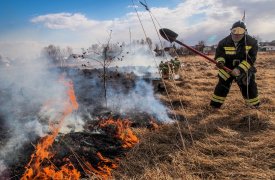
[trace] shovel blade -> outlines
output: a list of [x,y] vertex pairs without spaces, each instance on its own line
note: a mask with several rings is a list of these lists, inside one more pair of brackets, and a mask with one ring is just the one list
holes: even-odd
[[178,36],[178,34],[169,29],[165,28],[161,28],[163,29],[159,29],[160,35],[165,39],[171,42],[174,42]]

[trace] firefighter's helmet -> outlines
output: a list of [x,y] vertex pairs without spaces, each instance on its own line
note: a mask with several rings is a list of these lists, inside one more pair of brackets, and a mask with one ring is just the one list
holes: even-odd
[[247,30],[246,27],[245,23],[241,21],[239,21],[235,22],[232,26],[231,31],[232,34],[240,35],[238,34],[244,34],[246,31]]

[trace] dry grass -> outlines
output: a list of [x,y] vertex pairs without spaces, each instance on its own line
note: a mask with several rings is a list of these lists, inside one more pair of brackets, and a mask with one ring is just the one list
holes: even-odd
[[[222,109],[215,111],[211,110],[208,105],[217,80],[216,76],[217,72],[213,65],[206,62],[200,57],[190,57],[181,59],[186,65],[181,72],[182,80],[174,82],[167,82],[168,90],[176,113],[181,119],[178,124],[162,125],[158,130],[152,131],[145,129],[137,129],[135,130],[140,138],[140,143],[129,152],[126,158],[122,159],[119,168],[113,172],[114,178],[119,179],[233,179],[275,179],[275,96],[274,92],[275,86],[275,55],[259,55],[256,65],[258,72],[256,77],[262,104],[259,109],[251,109],[245,105],[238,88],[236,84],[233,85],[225,103]],[[167,96],[161,95],[160,99],[169,105],[169,100]],[[184,140],[184,145],[180,137],[180,132]]]

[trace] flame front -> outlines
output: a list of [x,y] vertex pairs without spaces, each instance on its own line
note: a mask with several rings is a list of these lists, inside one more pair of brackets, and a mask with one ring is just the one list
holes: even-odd
[[116,132],[115,137],[121,140],[123,144],[122,145],[123,148],[130,148],[134,146],[135,144],[139,142],[138,138],[137,137],[130,128],[130,126],[131,122],[128,120],[117,120],[110,119],[103,121],[100,125],[101,127],[105,127],[111,125],[116,127]]
[[98,175],[103,179],[107,179],[111,177],[111,172],[112,170],[117,168],[119,166],[114,162],[102,156],[103,155],[99,152],[98,151],[97,155],[100,161],[96,166],[96,168],[92,167],[94,166],[89,163],[90,162],[85,162],[84,165],[85,165],[84,168],[85,173],[89,174],[90,175],[94,175],[95,173],[96,177]]
[[[51,134],[46,136],[42,138],[35,148],[35,152],[31,156],[31,161],[27,164],[25,173],[23,175],[22,180],[39,179],[80,179],[80,172],[76,170],[72,163],[67,160],[68,162],[60,168],[58,168],[52,163],[50,159],[54,156],[54,153],[50,151],[50,147],[51,147],[66,117],[72,113],[73,111],[78,109],[78,104],[76,99],[72,82],[67,82],[63,79],[61,82],[68,88],[67,92],[68,98],[64,104],[64,109],[61,115],[57,115],[58,121],[57,125],[50,124],[52,130]],[[46,104],[49,106],[49,103]]]
[[[131,122],[128,120],[119,120],[107,119],[109,120],[104,120],[100,122],[99,127],[103,128],[111,126],[111,127],[115,127],[115,132],[114,136],[121,141],[122,141],[122,147],[125,148],[130,148],[134,146],[135,144],[139,142],[138,138],[134,134],[130,127]],[[98,151],[97,155],[100,161],[99,162],[95,167],[88,162],[84,161],[85,162],[83,167],[86,174],[93,175],[98,175],[103,179],[107,179],[112,177],[110,172],[118,167],[117,162],[116,162],[105,157],[99,152]],[[118,161],[120,160],[116,158],[116,160],[114,161]]]

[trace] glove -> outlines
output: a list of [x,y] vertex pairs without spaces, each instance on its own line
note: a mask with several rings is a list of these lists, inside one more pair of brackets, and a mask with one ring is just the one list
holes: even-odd
[[242,85],[247,86],[249,85],[251,80],[253,77],[253,76],[256,72],[256,68],[255,67],[251,67],[253,68],[249,69],[247,73],[243,72],[237,77],[236,76],[236,80],[237,84],[241,86]]
[[238,68],[234,68],[231,72],[231,75],[235,77],[236,77],[240,76],[241,72]]
[[220,68],[218,69],[223,69],[224,65],[224,62],[220,62],[222,61],[218,62],[217,61],[216,67]]

